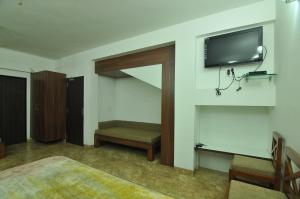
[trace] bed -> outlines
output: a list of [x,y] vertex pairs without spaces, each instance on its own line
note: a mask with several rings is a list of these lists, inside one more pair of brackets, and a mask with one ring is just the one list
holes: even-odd
[[106,122],[99,122],[98,128],[95,132],[94,137],[94,147],[98,147],[102,145],[106,142],[108,142],[120,144],[147,150],[147,159],[152,162],[155,158],[155,149],[160,146],[161,133],[161,125],[157,124],[137,122],[125,121],[108,121]]
[[16,167],[0,172],[0,198],[3,199],[41,199],[45,198],[58,199],[73,199],[77,198],[84,199],[96,198],[103,199],[161,199],[172,199],[169,197],[164,195],[150,190],[135,184],[121,179],[68,158],[61,156],[55,156]]

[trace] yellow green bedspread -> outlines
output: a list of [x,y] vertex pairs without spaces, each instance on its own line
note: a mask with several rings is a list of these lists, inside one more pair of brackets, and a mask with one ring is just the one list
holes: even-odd
[[0,173],[0,198],[3,199],[55,199],[133,199],[171,199],[171,198],[124,180],[95,169],[71,159],[61,156],[55,156],[6,170]]

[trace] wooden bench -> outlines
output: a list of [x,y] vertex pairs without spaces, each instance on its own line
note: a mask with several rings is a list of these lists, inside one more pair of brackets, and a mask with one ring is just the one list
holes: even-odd
[[[246,183],[234,180],[231,181],[229,187],[227,194],[227,198],[230,199],[285,199],[299,199],[300,195],[299,184],[298,184],[300,176],[300,155],[290,147],[286,147],[285,171],[283,181],[284,181],[283,186],[283,192],[278,191],[269,189]],[[293,171],[292,161],[297,168],[297,172]]]
[[231,167],[229,171],[229,181],[234,180],[238,180],[242,181],[255,183],[269,187],[273,188],[276,190],[280,190],[280,179],[281,165],[282,143],[282,137],[276,132],[274,131],[272,141],[272,160],[264,160],[256,158],[243,156],[239,155],[235,155],[232,162]]
[[106,122],[99,122],[98,127],[94,135],[94,147],[98,147],[102,145],[106,142],[109,142],[129,146],[147,150],[147,159],[152,162],[155,158],[155,149],[160,146],[161,132],[161,125],[157,124],[137,122],[121,121],[108,121]]

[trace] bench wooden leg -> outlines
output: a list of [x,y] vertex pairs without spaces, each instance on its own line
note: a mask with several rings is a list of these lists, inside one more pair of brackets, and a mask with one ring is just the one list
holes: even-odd
[[97,135],[94,135],[94,148],[95,148],[99,147],[103,145],[103,141],[100,140]]
[[281,189],[280,184],[280,176],[276,179],[275,180],[274,184],[272,184],[273,188],[274,189],[278,191],[280,191],[280,187]]
[[229,170],[229,184],[231,180],[235,180],[235,176],[233,171],[230,169]]
[[155,158],[154,152],[154,148],[152,146],[148,148],[147,151],[147,157],[148,161],[153,161]]

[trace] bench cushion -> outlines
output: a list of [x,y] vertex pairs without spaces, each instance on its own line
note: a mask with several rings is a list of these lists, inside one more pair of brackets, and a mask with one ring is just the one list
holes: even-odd
[[271,161],[259,159],[248,157],[237,155],[235,155],[232,162],[231,169],[232,169],[247,173],[264,175],[269,176],[274,176],[275,174],[275,170],[273,166]]
[[154,143],[160,140],[160,132],[156,131],[146,130],[133,128],[119,127],[110,127],[112,128],[100,129],[96,130],[96,134],[101,135],[117,138],[125,139],[135,141],[149,143]]
[[245,183],[233,180],[232,180],[230,184],[229,196],[228,199],[287,199],[287,198],[284,193],[277,191],[261,187]]

